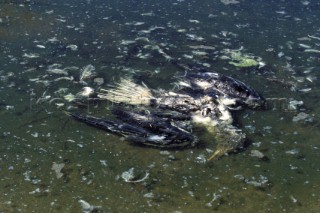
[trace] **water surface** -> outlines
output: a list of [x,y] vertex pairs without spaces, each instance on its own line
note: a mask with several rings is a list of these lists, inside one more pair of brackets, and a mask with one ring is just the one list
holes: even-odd
[[[247,0],[231,1],[206,0],[198,1],[181,0],[171,1],[143,1],[127,0],[123,1],[81,0],[36,1],[2,0],[0,4],[0,117],[1,181],[0,212],[82,212],[79,199],[100,207],[99,212],[318,212],[320,200],[319,161],[319,74],[320,26],[319,21],[320,5],[316,0],[286,1],[251,1]],[[150,43],[160,45],[171,57],[180,58],[186,63],[209,66],[209,69],[235,77],[253,87],[268,99],[268,110],[245,110],[237,113],[237,124],[247,135],[249,147],[212,162],[205,161],[214,147],[214,141],[204,140],[201,146],[179,150],[163,150],[134,146],[119,137],[87,126],[70,119],[62,110],[70,110],[108,117],[110,105],[106,103],[85,106],[75,109],[74,105],[63,99],[63,95],[78,93],[84,85],[79,82],[79,72],[82,67],[92,64],[98,74],[105,82],[101,87],[106,87],[124,76],[132,76],[143,81],[151,88],[173,89],[173,77],[182,72],[154,51],[144,48],[146,37]],[[223,58],[225,49],[236,50],[261,58],[266,67],[237,68]],[[140,178],[149,173],[145,181],[138,183],[126,183],[120,175],[132,168]],[[48,67],[59,63],[61,68],[69,67],[67,75],[48,73]],[[197,55],[190,46],[205,45],[213,48],[202,50],[206,55]],[[53,165],[64,165],[61,177],[52,169]],[[288,107],[290,101],[303,101],[302,105],[295,109]],[[266,156],[260,159],[251,155],[255,149]],[[99,87],[89,80],[88,85],[95,88]],[[139,43],[127,44],[139,37]]]

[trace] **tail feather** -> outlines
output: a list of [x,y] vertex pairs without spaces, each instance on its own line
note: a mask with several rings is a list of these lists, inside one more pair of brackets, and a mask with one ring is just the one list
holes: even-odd
[[150,89],[144,85],[140,85],[135,83],[130,79],[126,79],[122,78],[120,82],[116,84],[114,88],[106,89],[101,89],[101,93],[97,94],[100,99],[108,100],[112,102],[119,103],[124,103],[134,105],[148,105],[150,104],[150,100],[154,98]]

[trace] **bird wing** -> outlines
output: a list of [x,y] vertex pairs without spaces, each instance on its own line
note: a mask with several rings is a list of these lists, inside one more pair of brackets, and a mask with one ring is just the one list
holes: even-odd
[[[177,147],[181,147],[193,145],[197,142],[197,138],[191,132],[191,128],[186,124],[191,121],[181,115],[181,120],[175,120],[168,116],[168,112],[165,114],[158,111],[154,113],[152,108],[147,111],[134,109],[129,110],[122,108],[112,109],[112,113],[115,115],[116,119],[107,119],[73,113],[67,113],[73,118],[88,125],[123,136],[128,140],[136,144],[145,145],[162,148]],[[177,112],[172,112],[172,116],[176,118],[180,116],[175,113]]]

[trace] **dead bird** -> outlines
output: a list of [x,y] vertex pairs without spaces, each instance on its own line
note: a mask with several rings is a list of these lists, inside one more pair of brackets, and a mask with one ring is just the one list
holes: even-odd
[[173,91],[168,91],[160,89],[151,89],[143,83],[138,84],[129,78],[123,78],[117,83],[107,89],[102,89],[97,93],[97,97],[102,100],[110,101],[117,104],[116,107],[125,105],[130,108],[123,108],[111,111],[116,119],[106,119],[89,116],[70,113],[73,118],[92,126],[123,136],[128,140],[137,144],[141,144],[160,148],[179,147],[187,146],[196,144],[198,140],[193,131],[198,126],[203,127],[210,135],[216,144],[216,149],[212,155],[208,160],[216,159],[243,146],[245,138],[245,134],[239,129],[233,125],[233,118],[230,110],[239,110],[244,107],[258,108],[264,105],[265,99],[252,88],[237,79],[214,72],[210,72],[203,68],[195,66],[188,66],[181,63],[167,54],[157,45],[151,45],[152,49],[156,50],[167,60],[181,68],[187,73],[183,76],[179,77],[176,83],[177,87]]
[[[202,126],[210,133],[215,140],[217,147],[215,153],[208,159],[215,159],[242,146],[246,135],[239,129],[232,125],[233,119],[228,107],[224,101],[217,100],[217,97],[205,92],[199,92],[195,86],[194,91],[190,92],[179,90],[176,92],[172,92],[159,89],[155,90],[149,88],[144,84],[137,84],[132,79],[124,78],[108,89],[103,89],[96,95],[102,100],[107,100],[116,103],[123,104],[134,107],[130,109],[113,110],[112,113],[116,116],[115,120],[105,119],[82,115],[74,114],[69,114],[74,118],[89,125],[124,136],[130,141],[140,144],[162,148],[177,147],[193,145],[197,142],[197,138],[193,135],[192,130],[197,126]],[[140,111],[146,108],[150,113]],[[185,116],[183,121],[179,118]],[[225,81],[226,85],[231,82]],[[221,100],[224,96],[219,97]]]

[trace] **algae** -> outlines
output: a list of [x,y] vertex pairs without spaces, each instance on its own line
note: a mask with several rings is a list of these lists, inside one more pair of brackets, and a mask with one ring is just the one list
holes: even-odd
[[221,59],[225,59],[230,60],[229,63],[230,64],[236,67],[244,68],[245,67],[263,66],[264,64],[261,59],[260,57],[257,57],[250,54],[244,53],[242,51],[243,48],[241,48],[237,50],[226,49],[222,51],[225,55],[222,56]]

